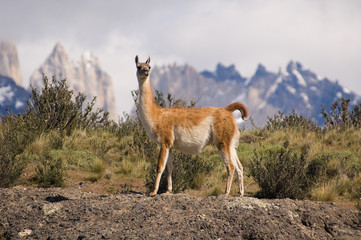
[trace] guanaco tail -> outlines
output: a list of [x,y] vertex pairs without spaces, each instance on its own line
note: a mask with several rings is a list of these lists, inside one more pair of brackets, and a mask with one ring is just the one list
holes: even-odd
[[167,166],[167,193],[172,192],[172,171],[173,165],[172,154],[172,150],[175,149],[188,154],[199,154],[208,144],[214,144],[219,151],[228,173],[228,177],[226,186],[225,195],[230,193],[234,171],[236,171],[238,178],[239,192],[242,197],[244,195],[243,176],[243,167],[237,156],[236,148],[238,144],[240,133],[232,112],[236,110],[240,111],[244,120],[249,118],[248,110],[244,104],[237,102],[231,104],[223,108],[208,107],[196,108],[186,108],[180,107],[162,108],[156,105],[154,101],[154,97],[149,78],[150,72],[150,56],[144,63],[140,63],[137,55],[135,61],[137,69],[137,76],[139,85],[138,112],[139,117],[149,137],[155,142],[160,145],[160,150],[154,189],[149,195],[156,195],[158,191],[161,175]]

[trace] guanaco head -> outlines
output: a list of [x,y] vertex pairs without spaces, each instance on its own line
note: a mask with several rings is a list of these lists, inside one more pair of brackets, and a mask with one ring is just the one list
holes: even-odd
[[145,63],[140,63],[139,61],[138,54],[135,58],[135,61],[137,69],[137,74],[138,80],[146,80],[144,79],[148,78],[150,71],[151,68],[149,64],[150,62],[150,58],[149,56]]

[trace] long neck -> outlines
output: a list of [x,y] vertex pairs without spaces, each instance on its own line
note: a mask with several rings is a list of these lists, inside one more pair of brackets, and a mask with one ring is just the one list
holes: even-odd
[[143,83],[139,83],[139,112],[141,115],[141,120],[151,121],[155,117],[158,112],[158,108],[154,101],[154,97],[150,82],[148,77]]

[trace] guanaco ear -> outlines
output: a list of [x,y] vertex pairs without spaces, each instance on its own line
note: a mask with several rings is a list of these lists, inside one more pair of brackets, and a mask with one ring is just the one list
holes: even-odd
[[136,55],[135,60],[136,65],[138,66],[139,62],[139,58],[138,55]]
[[150,57],[148,57],[147,61],[146,59],[146,64],[149,64],[150,62]]

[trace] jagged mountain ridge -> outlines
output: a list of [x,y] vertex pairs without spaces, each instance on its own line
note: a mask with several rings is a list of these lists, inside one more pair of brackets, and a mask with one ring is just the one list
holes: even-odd
[[[89,100],[96,96],[97,98],[95,108],[102,108],[110,113],[110,119],[118,120],[118,115],[111,77],[102,69],[97,58],[93,54],[88,51],[83,53],[79,62],[74,62],[69,58],[62,45],[57,43],[52,52],[45,61],[32,75],[30,79],[30,85],[40,90],[43,85],[43,73],[49,77],[54,76],[59,80],[66,78],[68,86],[76,93],[81,92],[85,94]],[[30,92],[22,87],[22,77],[15,44],[11,42],[0,42],[0,113],[5,115],[7,109],[16,113],[23,112],[26,102],[30,96]]]
[[321,78],[310,70],[303,67],[301,63],[290,61],[287,66],[285,71],[280,71],[276,73],[268,71],[263,65],[259,64],[255,73],[252,77],[248,78],[244,77],[236,70],[234,64],[228,67],[218,64],[214,72],[206,70],[199,73],[195,69],[188,65],[178,66],[176,64],[159,67],[155,66],[151,73],[151,80],[153,88],[165,93],[172,93],[176,98],[191,99],[199,100],[198,106],[208,106],[223,107],[234,101],[244,102],[249,107],[252,118],[257,125],[261,126],[265,124],[267,120],[267,116],[271,116],[280,110],[286,114],[291,113],[293,109],[299,114],[307,117],[311,117],[321,125],[324,123],[321,114],[321,105],[328,107],[336,100],[342,98],[350,98],[352,104],[356,104],[361,101],[361,97],[347,89],[342,87],[338,82],[334,82],[326,78]]
[[198,72],[192,67],[188,65],[179,66],[175,64],[171,65],[159,67],[156,66],[152,68],[150,79],[152,84],[153,90],[158,90],[164,93],[171,93],[176,98],[180,98],[188,100],[196,100],[198,107],[210,106],[223,107],[233,102],[238,101],[246,103],[249,108],[251,116],[253,116],[257,124],[265,124],[259,119],[267,119],[267,116],[271,115],[277,112],[278,109],[272,106],[267,106],[264,111],[257,111],[257,106],[263,102],[255,96],[252,90],[249,94],[245,89],[245,81],[239,81],[227,79],[221,81],[205,76]]
[[55,76],[56,79],[60,80],[66,78],[70,89],[74,90],[75,94],[80,92],[85,94],[88,98],[88,101],[94,97],[97,97],[95,108],[102,108],[110,114],[110,119],[117,120],[118,116],[112,81],[110,76],[102,69],[97,58],[87,50],[83,53],[79,62],[75,62],[71,60],[61,44],[57,42],[52,52],[41,66],[36,70],[34,72],[30,78],[30,85],[38,89],[43,87],[42,73],[48,76]]

